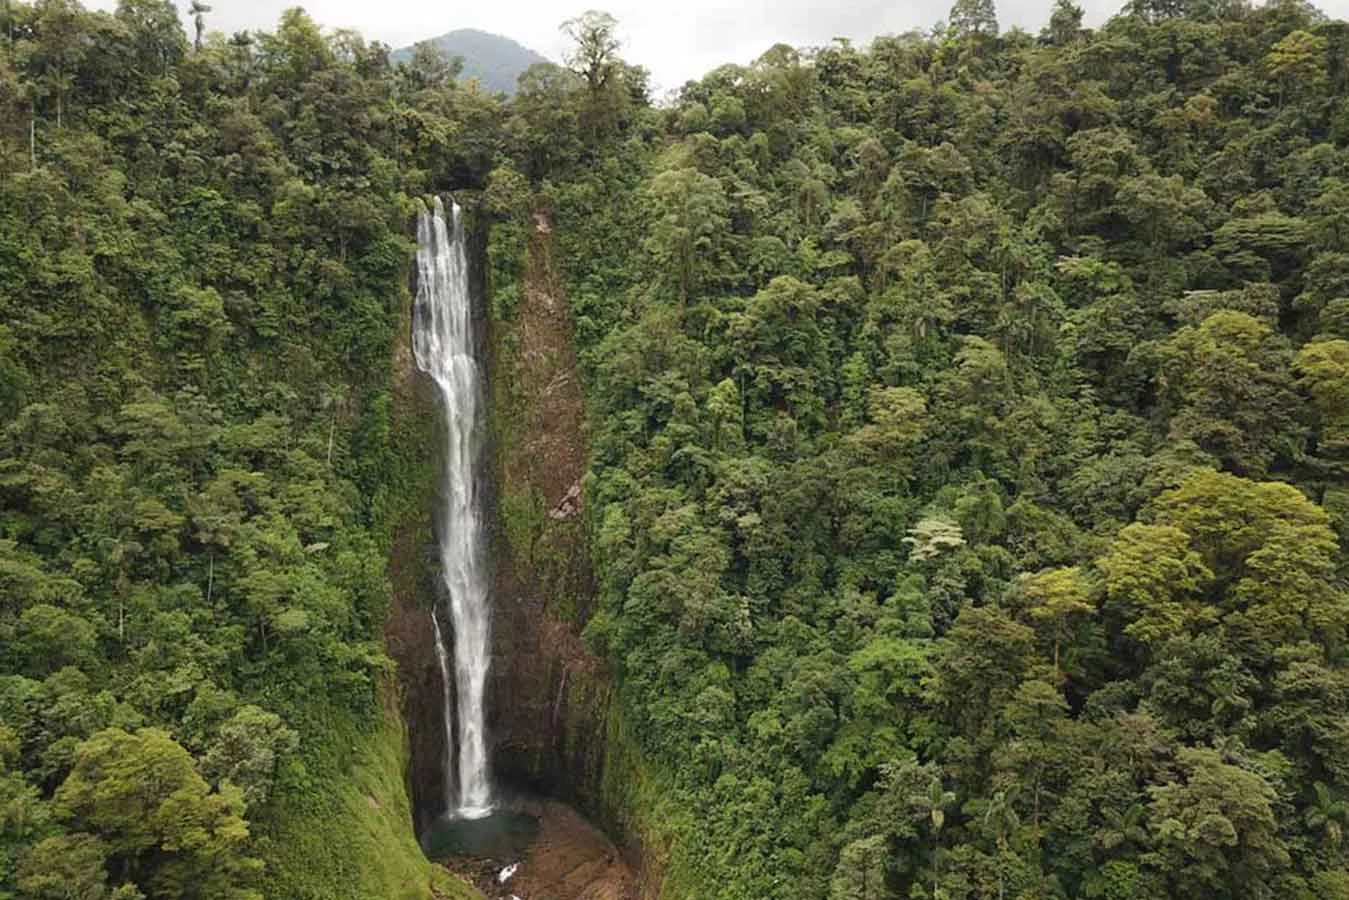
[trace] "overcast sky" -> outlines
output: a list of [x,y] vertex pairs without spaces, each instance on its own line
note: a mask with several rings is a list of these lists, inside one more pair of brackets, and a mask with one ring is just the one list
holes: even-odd
[[[950,0],[620,0],[478,0],[472,4],[424,0],[211,0],[214,10],[208,17],[208,28],[226,31],[274,27],[282,9],[300,4],[326,28],[350,27],[396,48],[459,28],[475,28],[505,35],[553,59],[559,59],[567,43],[557,29],[561,22],[593,6],[617,16],[626,60],[648,66],[658,89],[674,88],[724,62],[747,63],[776,42],[815,46],[843,36],[864,44],[877,35],[929,27],[948,13]],[[1044,25],[1053,0],[1001,0],[997,5],[1001,26],[1019,25],[1034,32]],[[1078,0],[1087,11],[1088,25],[1096,25],[1120,8],[1126,0]],[[1316,5],[1334,17],[1349,16],[1349,0],[1324,0]],[[92,7],[112,9],[117,0],[91,0]]]

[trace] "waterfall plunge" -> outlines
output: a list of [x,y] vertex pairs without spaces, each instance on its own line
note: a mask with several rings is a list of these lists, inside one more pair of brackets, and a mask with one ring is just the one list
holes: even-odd
[[[441,199],[435,198],[433,210],[422,210],[418,222],[418,277],[414,324],[414,353],[418,367],[433,378],[441,395],[446,417],[446,438],[442,506],[438,523],[441,569],[451,608],[453,653],[447,652],[440,623],[432,613],[437,653],[443,680],[446,728],[446,803],[453,816],[476,819],[491,812],[491,788],[488,773],[484,719],[484,688],[490,660],[488,599],[476,474],[481,393],[479,370],[474,354],[473,323],[464,235],[459,206],[452,201],[448,223]],[[456,710],[458,726],[457,767],[451,763],[454,751],[450,722]],[[451,710],[450,665],[452,660],[455,704]]]

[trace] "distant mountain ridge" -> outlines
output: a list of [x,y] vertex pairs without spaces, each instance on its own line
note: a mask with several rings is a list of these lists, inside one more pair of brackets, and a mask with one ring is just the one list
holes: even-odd
[[[548,61],[545,57],[507,37],[474,29],[458,29],[429,40],[445,55],[462,57],[463,67],[460,77],[463,81],[475,77],[488,92],[515,93],[518,76],[532,65]],[[393,52],[392,59],[395,63],[411,60],[413,47],[404,47]]]

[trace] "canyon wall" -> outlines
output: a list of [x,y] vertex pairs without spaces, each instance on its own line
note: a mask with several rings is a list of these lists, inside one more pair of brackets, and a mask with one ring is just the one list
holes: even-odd
[[488,689],[489,724],[498,776],[566,800],[592,816],[598,816],[608,690],[597,661],[584,647],[579,636],[592,607],[593,589],[581,503],[581,481],[586,465],[584,405],[572,337],[571,311],[563,296],[548,221],[539,213],[529,229],[517,281],[494,288],[511,294],[511,304],[491,303],[490,332],[491,451],[495,509],[494,662]]
[[397,667],[400,709],[407,729],[409,757],[407,777],[415,831],[419,835],[442,810],[446,791],[443,762],[445,751],[442,693],[429,615],[436,598],[436,545],[432,522],[432,500],[437,490],[436,476],[442,432],[435,388],[430,379],[417,370],[411,348],[411,297],[415,297],[414,289],[400,318],[399,338],[396,345],[393,423],[397,464],[404,470],[389,482],[403,485],[408,496],[397,499],[401,515],[394,520],[389,569],[392,593],[385,630],[385,647]]

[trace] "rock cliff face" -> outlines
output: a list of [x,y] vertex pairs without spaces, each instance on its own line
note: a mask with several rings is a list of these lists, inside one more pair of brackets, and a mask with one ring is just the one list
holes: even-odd
[[[519,302],[508,321],[480,315],[484,365],[489,366],[490,432],[484,460],[495,580],[493,592],[493,659],[486,702],[495,778],[563,798],[591,814],[598,812],[608,692],[596,660],[582,646],[579,635],[590,610],[593,591],[582,516],[580,480],[585,470],[584,410],[571,335],[571,313],[563,298],[546,221],[535,221],[527,249]],[[389,569],[394,593],[385,630],[386,648],[398,666],[402,711],[408,728],[411,759],[409,777],[416,829],[421,832],[443,808],[445,742],[439,671],[428,616],[436,597],[436,554],[430,501],[437,489],[440,411],[432,382],[417,370],[410,351],[411,309],[405,311],[396,361],[395,428],[408,486],[422,494],[397,526]],[[476,296],[485,296],[483,240],[480,234],[472,252]]]
[[580,632],[592,609],[593,589],[582,508],[581,480],[586,464],[584,408],[572,336],[571,311],[563,296],[550,227],[540,214],[532,223],[518,299],[510,316],[491,321],[492,471],[496,503],[493,665],[488,688],[488,712],[497,776],[567,800],[592,816],[602,817],[599,791],[604,759],[608,687],[596,659],[581,645]]
[[408,786],[412,804],[414,829],[419,836],[443,809],[446,792],[443,763],[445,748],[440,678],[429,617],[434,588],[426,579],[434,564],[425,557],[428,546],[433,547],[429,516],[425,522],[406,521],[396,534],[390,572],[395,594],[385,629],[386,649],[397,664],[401,710],[408,731],[409,753]]
[[435,496],[440,428],[436,392],[431,380],[417,370],[411,351],[411,307],[403,312],[395,358],[393,426],[401,473],[390,482],[403,484],[408,496],[401,499],[402,518],[396,522],[389,568],[392,593],[389,613],[384,629],[386,649],[397,665],[400,708],[408,732],[409,766],[407,777],[415,830],[419,835],[443,808],[446,789],[443,764],[445,749],[441,686],[429,616],[435,597],[436,546],[433,532],[430,498]]

